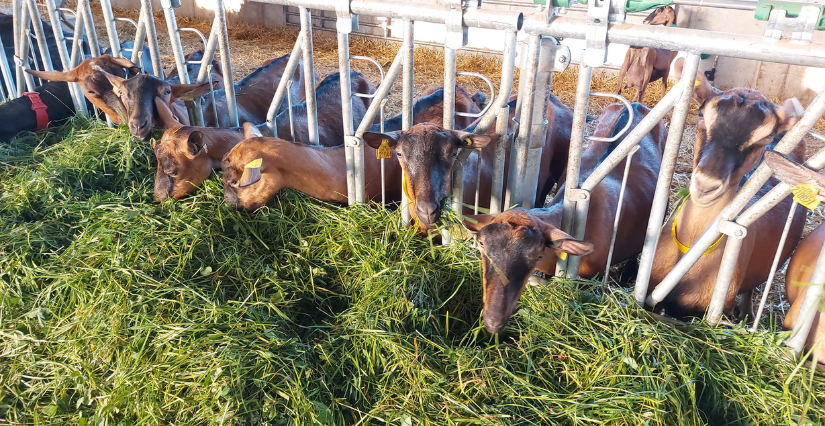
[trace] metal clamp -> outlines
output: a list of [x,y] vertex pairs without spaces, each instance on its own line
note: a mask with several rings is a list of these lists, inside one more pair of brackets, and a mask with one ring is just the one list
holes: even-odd
[[735,222],[731,221],[721,221],[717,227],[717,230],[721,233],[733,238],[742,239],[747,236],[747,228]]
[[583,53],[582,62],[586,65],[594,68],[602,66],[606,63],[607,57],[607,33],[611,6],[611,2],[607,0],[603,0],[600,5],[595,1],[588,2],[586,38],[586,47]]
[[548,36],[542,36],[540,49],[541,49],[538,66],[538,72],[563,72],[569,67],[571,56],[571,52],[569,46],[560,44],[555,38]]
[[361,139],[355,136],[345,136],[344,139],[344,146],[349,147],[357,147],[361,146]]
[[[463,24],[463,14],[464,2],[461,0],[444,0],[445,9],[449,12],[445,22],[446,27],[445,40],[445,47],[453,49],[458,49],[464,46],[468,43],[468,27]],[[477,0],[479,4],[481,2]]]
[[358,29],[359,25],[358,14],[351,14],[350,4],[350,0],[338,0],[335,9],[337,18],[336,23],[336,28],[339,33],[348,34]]
[[582,189],[567,189],[566,194],[567,200],[571,202],[580,202],[589,200],[591,195],[589,191]]
[[822,16],[825,6],[813,5],[798,8],[796,17],[788,14],[788,10],[784,9],[774,8],[770,13],[764,36],[765,38],[777,40],[781,39],[785,32],[791,31],[791,42],[806,44],[811,42],[815,30],[825,28],[825,20]]

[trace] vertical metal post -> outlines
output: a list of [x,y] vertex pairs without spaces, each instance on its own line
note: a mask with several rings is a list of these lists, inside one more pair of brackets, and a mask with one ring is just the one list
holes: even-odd
[[804,345],[811,331],[813,321],[816,315],[823,296],[823,288],[825,288],[825,246],[821,250],[811,278],[811,282],[808,285],[792,332],[787,344],[797,354],[801,354],[804,348]]
[[22,0],[13,0],[12,5],[13,27],[13,37],[14,55],[12,59],[14,68],[15,78],[17,85],[15,92],[9,94],[10,98],[19,98],[24,91],[23,87],[25,83],[23,81],[23,71],[19,65],[17,58],[23,58],[26,56],[21,56],[21,51],[20,46],[25,37],[23,26],[25,21],[24,16],[24,9]]
[[[727,295],[729,292],[737,262],[745,236],[745,232],[740,229],[740,233],[729,234],[725,242],[725,246],[711,300],[706,315],[706,321],[712,325],[717,325],[721,320]],[[722,222],[722,225],[726,224],[733,225],[733,222]]]
[[508,191],[505,203],[508,205],[521,204],[524,197],[527,166],[532,130],[533,110],[536,99],[534,95],[536,88],[536,79],[538,70],[540,51],[541,36],[536,34],[530,34],[528,41],[527,57],[523,63],[525,67],[520,73],[519,97],[522,101],[521,108],[519,114],[518,134],[511,149],[511,156],[508,181]]
[[27,7],[22,3],[22,0],[15,0],[14,5],[14,18],[18,18],[18,31],[15,35],[15,57],[18,92],[17,97],[22,96],[24,89],[23,81],[25,81],[25,86],[28,91],[35,91],[35,83],[32,75],[24,72],[28,65],[29,47],[30,42],[28,32],[30,25],[30,18]]
[[[218,27],[219,33],[219,43],[221,58],[221,65],[223,69],[223,73],[229,118],[228,127],[238,127],[239,123],[234,84],[234,80],[231,63],[229,41],[227,29],[225,0],[216,0],[216,17],[219,21]],[[143,0],[147,2],[152,0]]]
[[784,226],[782,235],[779,242],[768,278],[765,285],[760,303],[752,325],[751,332],[756,332],[768,298],[779,264],[781,258],[782,250],[786,242],[789,231],[793,221],[798,204],[793,202]]
[[[89,0],[78,0],[78,15],[83,15],[86,33],[90,48],[90,52],[93,57],[100,56],[100,47],[92,14]],[[79,38],[80,34],[77,31],[74,36]]]
[[[141,12],[142,17],[149,48],[152,63],[154,70],[153,74],[157,77],[163,79],[164,77],[160,55],[156,29],[155,25],[151,0],[141,0],[142,7]],[[223,0],[217,0],[218,8],[222,13]],[[137,43],[136,39],[135,46],[136,52],[138,52]],[[233,125],[237,128],[237,122]],[[88,1],[86,0],[78,0],[81,1]],[[216,14],[220,12],[216,11]]]
[[197,83],[200,84],[207,82],[210,77],[211,68],[210,66],[217,48],[218,42],[218,37],[220,32],[218,29],[220,26],[220,20],[216,17],[213,21],[213,23],[208,41],[205,47],[204,53],[198,75],[197,79]]
[[[55,4],[55,0],[45,0],[51,25],[58,52],[63,70],[66,71],[72,68],[68,50],[66,45],[67,41],[66,37],[63,31],[60,13],[57,9]],[[77,83],[68,83],[74,106],[76,111],[84,115],[88,115],[85,99],[80,87]]]
[[[577,91],[571,132],[570,145],[566,175],[565,192],[563,204],[564,210],[562,224],[562,231],[569,233],[573,233],[573,220],[576,204],[571,198],[570,190],[579,188],[579,177],[581,164],[581,154],[584,136],[584,130],[589,102],[590,90],[592,78],[592,67],[580,62],[578,73]],[[571,277],[578,275],[578,270],[569,270],[566,260],[559,259],[557,263],[557,276],[560,271],[566,271],[566,275]]]
[[542,59],[542,55],[549,55],[548,49],[544,48],[545,43],[552,45],[559,45],[555,39],[548,37],[540,37],[538,48],[537,65],[534,81],[533,92],[532,115],[527,150],[526,162],[524,166],[524,180],[520,189],[520,201],[522,206],[526,208],[543,207],[544,200],[538,200],[539,205],[533,206],[539,189],[538,184],[540,162],[547,132],[548,91],[552,82],[552,72],[550,68],[542,68],[542,63],[547,61]]
[[[136,31],[134,41],[133,48],[130,60],[134,63],[139,64],[141,63],[141,56],[143,47],[145,43],[146,34],[145,15],[143,12],[143,6],[141,9],[137,23]],[[141,66],[142,69],[142,63]]]
[[[171,0],[162,0],[161,2],[169,36],[178,74],[181,84],[190,84],[190,79],[186,67],[186,61],[181,43],[179,30],[177,25],[175,12]],[[203,115],[199,100],[194,101],[184,101],[193,124],[203,126]],[[201,68],[206,68],[211,61],[211,58],[209,62],[201,61]]]
[[696,76],[700,59],[699,55],[689,53],[685,60],[681,77],[683,91],[682,96],[674,109],[664,151],[656,188],[649,219],[636,282],[634,292],[635,299],[643,307],[649,284],[655,254],[669,199],[672,178],[677,161],[681,142],[683,135],[687,116],[692,100]]
[[14,98],[17,92],[16,86],[14,81],[12,78],[12,73],[11,68],[6,55],[5,50],[3,43],[2,38],[0,38],[0,54],[2,54],[2,57],[0,57],[0,70],[2,73],[8,95],[8,99]]
[[84,54],[82,44],[83,39],[82,35],[85,30],[85,20],[83,14],[77,14],[74,27],[75,33],[72,45],[72,49],[70,53],[70,68],[76,67],[83,59]]
[[[360,174],[356,169],[355,160],[357,147],[349,142],[351,136],[354,136],[354,127],[352,109],[351,81],[350,76],[349,32],[343,32],[339,30],[337,33],[338,43],[338,57],[340,77],[340,85],[342,104],[342,112],[345,143],[345,160],[346,160],[348,199],[349,205],[357,203],[356,184],[359,174],[363,175],[363,169]],[[312,78],[310,73],[306,78]],[[313,86],[307,83],[307,87]]]
[[490,214],[499,214],[502,210],[502,204],[504,192],[503,186],[506,155],[506,151],[509,146],[509,134],[508,130],[509,124],[509,106],[506,106],[500,110],[496,123],[496,142],[491,192],[490,209]]
[[[299,7],[303,46],[302,45],[304,74],[306,79],[311,79],[314,74],[314,67],[311,13],[304,6]],[[307,113],[308,136],[309,144],[320,145],[319,136],[317,110],[314,84],[305,84],[305,98]],[[342,73],[341,77],[343,80],[344,76]],[[346,78],[349,79],[348,72]]]
[[[121,57],[121,52],[119,38],[117,31],[114,17],[111,2],[111,0],[100,0],[103,17],[105,23],[111,51],[113,57]],[[47,0],[48,3],[54,0]]]
[[[404,19],[403,22],[403,66],[402,89],[402,130],[406,131],[412,127],[413,121],[413,88],[414,66],[414,22],[408,19]],[[403,224],[409,225],[412,219],[409,209],[410,201],[402,189],[401,215]],[[402,184],[404,179],[402,177]]]
[[38,49],[43,62],[43,70],[48,71],[54,71],[54,70],[44,30],[42,21],[40,18],[39,11],[34,0],[26,0],[25,5],[29,6],[28,7],[36,38],[38,45]]

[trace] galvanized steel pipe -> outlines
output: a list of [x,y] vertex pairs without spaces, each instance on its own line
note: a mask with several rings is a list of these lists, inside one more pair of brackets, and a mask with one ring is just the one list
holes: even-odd
[[[225,91],[229,117],[229,122],[227,127],[239,127],[233,74],[230,56],[230,49],[227,28],[225,4],[225,0],[216,0],[216,17],[219,21],[218,27],[219,33],[219,45],[221,57],[221,63],[225,87]],[[152,0],[143,0],[147,2]]]
[[[300,7],[300,16],[302,39],[303,69],[305,78],[312,79],[314,75],[314,68],[312,30],[311,16],[309,12],[305,7]],[[315,88],[313,84],[305,84],[305,100],[307,113],[308,139],[309,144],[316,145],[320,145]],[[345,78],[349,79],[348,74]],[[341,75],[342,80],[345,77]]]

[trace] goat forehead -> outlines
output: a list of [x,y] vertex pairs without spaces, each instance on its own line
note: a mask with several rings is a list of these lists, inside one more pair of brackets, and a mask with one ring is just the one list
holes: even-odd
[[774,132],[777,121],[773,107],[767,101],[744,98],[735,94],[730,96],[724,96],[707,105],[703,112],[705,116],[704,122],[708,128],[705,135],[708,139],[727,147],[742,147],[751,142],[768,137]]

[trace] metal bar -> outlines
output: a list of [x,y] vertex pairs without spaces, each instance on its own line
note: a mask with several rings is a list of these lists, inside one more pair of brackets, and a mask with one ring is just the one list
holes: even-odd
[[[456,68],[457,50],[445,45],[444,50],[444,82],[443,119],[443,128],[452,130],[455,126],[455,110],[456,84]],[[452,172],[452,210],[458,214],[462,213],[463,193],[463,162],[459,161],[455,161]]]
[[[579,177],[581,165],[581,154],[584,136],[584,129],[587,114],[593,69],[585,64],[580,64],[578,77],[576,98],[571,132],[567,171],[566,172],[565,194],[563,204],[562,231],[572,233],[574,212],[577,202],[571,201],[570,190],[579,188]],[[565,275],[572,278],[578,275],[578,269],[568,269],[569,255],[566,260],[559,259],[557,263],[557,276],[561,271],[565,271]]]
[[[121,57],[121,52],[119,38],[116,27],[116,22],[113,13],[111,2],[111,0],[100,0],[103,17],[105,23],[111,51],[113,57]],[[47,0],[47,3],[51,1],[53,0]]]
[[[290,81],[296,69],[300,59],[302,50],[302,35],[299,34],[284,70],[283,75],[279,83],[267,114],[267,131],[269,135],[277,137],[277,126],[276,117],[282,101],[287,90],[288,81]],[[313,75],[305,76],[306,84],[312,86]],[[339,43],[339,50],[341,48]]]
[[[162,0],[161,3],[163,10],[177,71],[181,84],[189,84],[190,80],[186,65],[186,61],[180,37],[180,31],[177,26],[176,15],[170,0]],[[185,101],[191,124],[198,126],[204,126],[203,113],[198,99],[193,101]],[[201,61],[201,68],[205,68],[203,61]],[[201,33],[195,30],[199,34]]]
[[629,114],[627,123],[623,129],[611,137],[598,137],[590,135],[586,138],[591,142],[604,142],[611,143],[623,137],[630,129],[635,118],[635,114],[631,104],[627,99],[620,95],[612,93],[602,92],[591,92],[589,96],[608,97],[616,99],[623,104],[624,104],[627,109]]
[[603,280],[603,284],[606,284],[611,266],[620,219],[629,171],[633,155],[640,149],[640,145],[636,145],[627,156],[624,173],[622,180],[612,232],[610,245],[606,262],[605,273]]
[[[403,43],[401,49],[403,53],[399,52],[403,59],[402,106],[402,130],[406,131],[412,127],[413,121],[413,88],[414,66],[414,48],[415,44],[414,35],[414,22],[408,19],[404,19],[402,31],[403,35]],[[402,187],[401,204],[401,213],[402,223],[406,226],[412,222],[412,218],[409,209],[410,201]],[[402,169],[402,186],[404,181],[404,172]]]
[[533,111],[536,100],[535,94],[540,53],[541,35],[531,34],[528,40],[528,49],[525,64],[525,68],[520,71],[520,79],[525,83],[519,87],[524,90],[519,93],[519,97],[523,100],[522,108],[520,112],[518,134],[511,149],[511,158],[509,170],[508,189],[505,203],[509,205],[523,203],[526,181],[528,155],[532,133]]
[[[100,56],[100,45],[96,30],[89,0],[78,0],[78,14],[82,14],[84,18],[86,35],[87,35],[91,55],[94,57]],[[80,33],[76,32],[74,37],[80,37]]]
[[[684,83],[678,82],[656,105],[629,133],[619,144],[593,171],[581,186],[583,190],[591,191],[625,158],[633,146],[638,145],[641,141],[652,129],[658,125],[661,121],[670,111],[683,95]],[[574,220],[578,221],[579,217]]]
[[504,174],[506,155],[506,151],[509,147],[508,123],[509,119],[509,106],[505,106],[504,108],[500,109],[496,123],[496,142],[491,191],[490,214],[498,214],[503,210],[502,204],[504,193]]
[[691,6],[728,9],[752,11],[756,10],[757,2],[750,0],[714,0],[710,1],[702,0],[674,0],[672,4],[683,6]]
[[[352,109],[351,83],[350,74],[349,33],[340,31],[337,33],[338,41],[338,58],[340,78],[340,86],[342,105],[342,112],[345,147],[345,157],[347,173],[347,181],[348,199],[349,205],[355,204],[357,199],[357,189],[355,183],[359,175],[355,165],[356,147],[348,143],[348,139],[354,135],[354,119]],[[302,20],[302,35],[303,33],[303,26],[304,22]],[[306,9],[302,9],[303,14]],[[306,78],[311,78],[311,74]],[[308,87],[313,85],[307,84]]]
[[475,133],[480,134],[486,133],[495,121],[500,115],[500,111],[508,102],[513,86],[515,67],[517,36],[516,31],[509,30],[505,32],[505,39],[502,57],[502,76],[498,96],[495,100],[490,102],[494,106],[487,110],[486,116],[483,116],[476,128]]
[[[538,185],[540,162],[547,134],[547,113],[549,106],[548,91],[552,82],[552,71],[548,69],[541,69],[538,65],[542,63],[542,53],[548,54],[547,50],[543,48],[543,44],[548,43],[558,46],[558,42],[552,38],[540,37],[538,49],[539,55],[536,72],[533,84],[533,91],[532,118],[530,128],[530,133],[525,166],[524,178],[521,189],[521,205],[526,208],[544,207],[544,200],[536,200],[537,194],[539,190]],[[533,205],[536,201],[540,205]]]
[[770,272],[764,288],[759,307],[753,321],[753,325],[750,331],[755,333],[758,328],[774,279],[781,258],[782,250],[785,244],[798,204],[793,202],[786,221],[774,258]]
[[[221,57],[221,62],[225,87],[224,88],[226,96],[229,118],[228,127],[238,127],[238,116],[232,67],[230,56],[230,51],[226,17],[225,0],[216,0],[216,18],[219,22],[218,28],[219,32],[219,45]],[[143,0],[147,2],[152,0]]]
[[678,158],[679,150],[684,132],[687,117],[691,104],[696,76],[700,59],[699,55],[693,54],[688,54],[685,60],[680,80],[682,93],[681,98],[674,108],[659,173],[646,232],[645,242],[642,250],[634,293],[635,300],[642,306],[646,297],[655,253],[668,204],[672,178]]
[[[380,159],[381,173],[381,200],[382,206],[386,206],[386,191],[385,168],[385,159]],[[381,117],[380,122],[380,132],[384,133],[385,128],[384,113],[384,108],[389,99],[386,98],[381,101],[380,114]],[[383,82],[383,68],[381,68],[382,77],[381,81]]]
[[203,57],[202,58],[202,65],[199,71],[196,83],[201,84],[207,81],[211,73],[211,66],[208,70],[206,65],[211,65],[216,50],[218,45],[218,37],[220,33],[219,26],[220,28],[221,21],[216,17],[213,21],[213,25],[211,29],[209,38],[205,48]]
[[85,30],[85,18],[83,14],[76,14],[74,27],[75,33],[73,40],[69,68],[74,68],[83,60],[82,35]]
[[[302,7],[300,9],[302,40],[303,65],[305,78],[311,79],[314,74],[313,43],[312,36],[311,14],[306,8]],[[305,100],[307,112],[308,138],[310,144],[316,145],[320,145],[315,88],[313,84],[305,84]],[[341,85],[344,86],[343,79],[349,80],[349,73],[345,76],[342,72],[341,77],[342,81]]]
[[2,54],[2,57],[0,57],[0,70],[2,73],[8,95],[8,99],[12,99],[16,95],[17,91],[15,83],[13,79],[12,80],[11,68],[6,55],[5,50],[3,43],[2,38],[0,38],[0,54]]
[[[141,12],[151,58],[154,70],[153,74],[157,77],[162,79],[164,78],[156,30],[151,0],[141,0],[142,7]],[[223,0],[217,0],[218,8],[223,12]],[[230,93],[227,87],[227,95]],[[228,103],[233,102],[228,99]],[[134,45],[137,46],[137,41]],[[237,127],[237,122],[234,126]]]
[[[647,305],[653,306],[663,300],[693,265],[718,237],[722,233],[717,229],[720,222],[727,222],[737,215],[760,189],[772,174],[770,169],[764,162],[754,172],[737,194],[720,213],[714,221],[691,248],[659,284],[646,300]],[[773,150],[784,155],[790,152],[807,133],[825,112],[825,89],[818,94],[800,119],[785,135]],[[749,210],[754,213],[740,216],[739,223],[746,226],[757,217],[756,212],[763,210],[769,202],[763,199],[774,199],[778,203],[778,196],[788,187],[783,182],[775,187],[761,200],[757,201]],[[825,162],[825,155],[816,159],[822,158]]]
[[792,332],[787,344],[797,354],[802,354],[805,343],[811,330],[813,321],[817,313],[817,310],[820,304],[825,286],[825,246],[821,250],[809,284],[804,297]]
[[[486,82],[490,90],[490,99],[495,99],[495,90],[492,81],[486,76],[480,73],[460,71],[456,71],[456,76],[467,76],[476,77]],[[476,113],[472,113],[455,111],[453,115],[457,116],[473,117],[475,118],[479,117],[484,116],[487,112],[492,106],[493,102],[488,102],[485,106],[480,112]]]
[[[142,62],[141,60],[142,50],[145,43],[146,33],[145,16],[142,12],[142,7],[139,16],[137,23],[135,35],[132,54],[130,59],[133,63],[140,64],[142,69]],[[119,20],[122,18],[118,18]]]
[[736,263],[740,254],[745,235],[728,235],[725,243],[725,247],[720,264],[716,281],[706,315],[706,321],[712,325],[718,325],[724,310],[724,307],[736,267]]
[[[65,71],[71,69],[71,61],[68,50],[66,45],[67,41],[66,37],[63,31],[61,19],[59,12],[55,4],[55,0],[46,0],[45,2],[47,7],[49,19],[52,27],[53,34],[63,70]],[[88,115],[85,98],[78,83],[68,83],[68,85],[75,111],[84,115]]]
[[[825,43],[814,43],[796,44],[785,41],[766,41],[763,37],[720,32],[688,29],[683,28],[617,23],[609,25],[607,33],[607,43],[613,43],[678,51],[685,51],[689,53],[727,56],[740,58],[814,67],[825,67]],[[561,16],[555,16],[547,23],[545,13],[531,15],[524,21],[524,31],[565,38],[585,39],[589,27],[588,20]]]
[[54,67],[51,58],[48,45],[46,38],[42,20],[41,20],[38,8],[34,0],[25,0],[25,3],[28,7],[30,16],[38,46],[38,49],[43,62],[43,69],[46,71],[54,71]]
[[295,142],[294,118],[292,105],[293,105],[291,86],[295,83],[289,79],[287,89],[287,98],[289,107],[288,110],[290,129],[290,141]]

